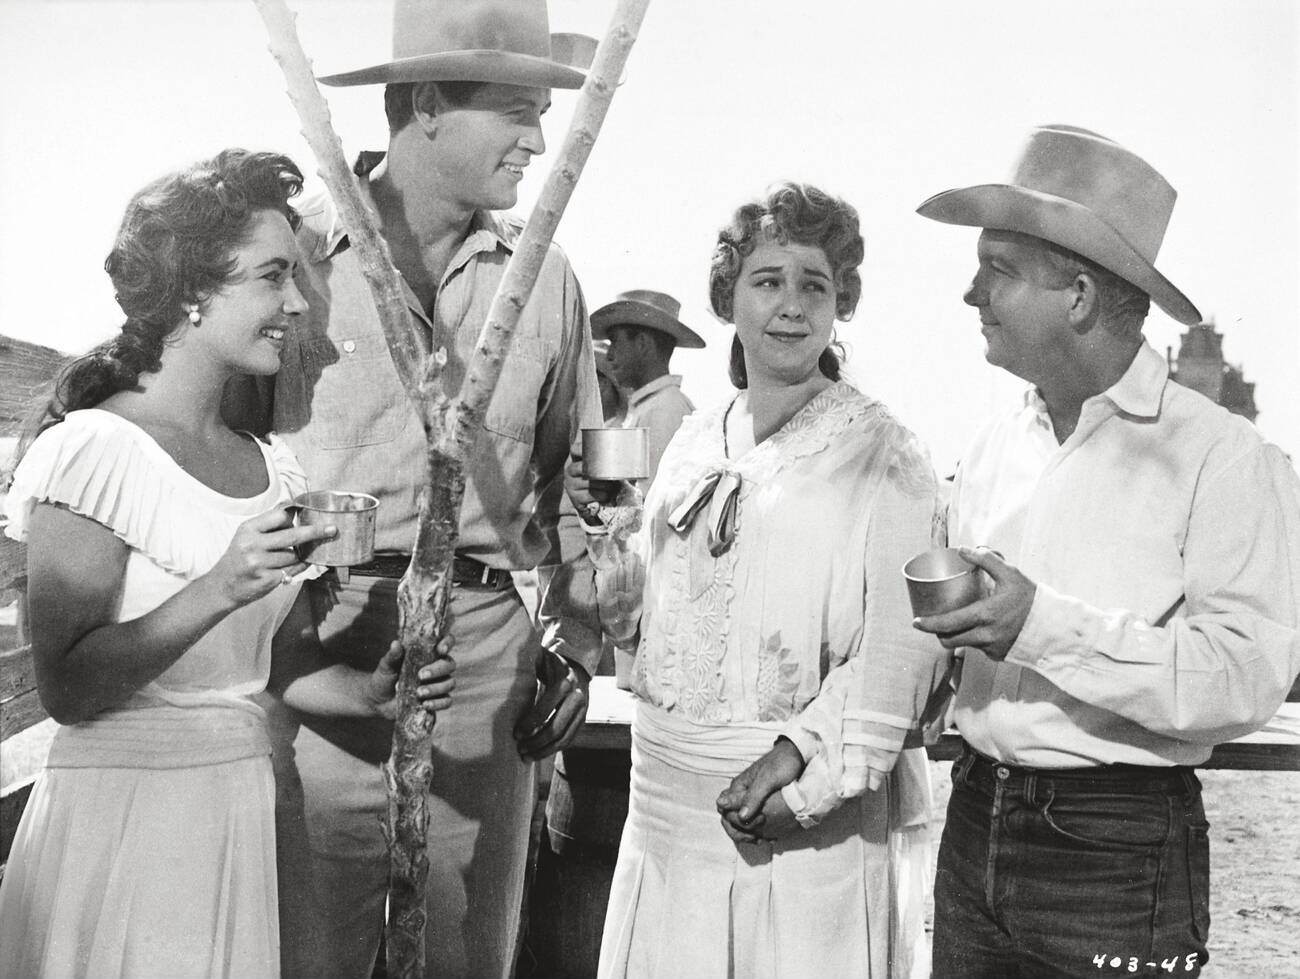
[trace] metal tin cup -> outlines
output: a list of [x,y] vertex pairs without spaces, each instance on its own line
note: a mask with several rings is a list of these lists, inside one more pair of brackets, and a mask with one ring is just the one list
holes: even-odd
[[582,430],[583,473],[588,479],[611,480],[634,480],[647,478],[650,474],[648,430],[644,428],[598,428]]
[[288,508],[294,512],[296,524],[308,526],[334,525],[338,530],[335,539],[317,541],[297,548],[300,559],[309,563],[330,566],[347,566],[361,564],[372,560],[374,555],[375,521],[379,501],[375,497],[363,493],[340,491],[311,491],[296,496]]
[[935,548],[914,557],[905,564],[902,570],[907,586],[913,614],[917,617],[935,615],[961,608],[984,597],[984,588],[980,569],[963,558],[955,548]]

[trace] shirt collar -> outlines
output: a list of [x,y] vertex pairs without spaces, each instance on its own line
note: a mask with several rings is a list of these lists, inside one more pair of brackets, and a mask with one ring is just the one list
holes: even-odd
[[1163,393],[1169,372],[1165,359],[1144,340],[1123,376],[1101,396],[1110,400],[1121,411],[1131,416],[1143,418],[1153,418],[1158,417]]
[[[1126,371],[1118,381],[1108,389],[1088,400],[1106,399],[1120,411],[1133,417],[1146,418],[1158,418],[1164,389],[1169,377],[1168,365],[1165,360],[1145,339]],[[1024,404],[1042,416],[1047,414],[1046,405],[1035,385],[1025,391]]]
[[681,375],[665,374],[651,381],[634,391],[629,397],[629,405],[635,405],[647,399],[659,391],[669,387],[680,387],[682,380]]
[[[490,251],[499,246],[512,255],[524,223],[509,215],[499,215],[487,210],[475,210],[471,219],[470,232],[449,267],[458,267],[474,254],[484,251]],[[368,181],[370,173],[384,158],[386,153],[382,151],[360,151],[352,168],[365,195],[369,197]],[[325,254],[330,257],[349,247],[348,237],[340,222],[335,221],[327,233],[325,243]]]

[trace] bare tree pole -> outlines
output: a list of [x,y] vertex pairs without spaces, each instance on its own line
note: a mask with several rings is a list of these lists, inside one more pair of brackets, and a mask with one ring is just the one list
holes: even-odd
[[520,237],[492,303],[457,400],[449,409],[426,414],[429,484],[422,496],[419,528],[410,568],[398,589],[403,618],[403,643],[408,649],[399,686],[400,703],[392,751],[385,773],[389,788],[390,912],[387,949],[389,974],[404,979],[423,979],[425,957],[427,793],[431,776],[432,717],[418,708],[413,695],[421,662],[411,655],[407,636],[418,637],[415,647],[431,650],[442,632],[450,590],[450,573],[465,482],[464,465],[482,428],[482,419],[497,384],[517,323],[532,291],[556,229],[595,142],[650,0],[620,0],[582,89],[566,139]]
[[406,652],[398,686],[399,708],[391,756],[384,769],[389,795],[389,814],[385,830],[390,852],[389,924],[387,955],[389,974],[406,979],[424,979],[426,913],[428,790],[432,773],[431,750],[434,719],[419,708],[415,695],[418,671],[436,656],[436,643],[444,632],[461,504],[465,486],[464,466],[477,438],[519,318],[531,294],[553,236],[595,142],[650,0],[620,0],[583,86],[569,131],[500,283],[456,402],[448,401],[438,381],[444,358],[430,355],[410,320],[388,250],[358,193],[289,13],[282,0],[254,0],[269,30],[272,51],[284,73],[306,137],[321,166],[320,173],[335,200],[372,289],[393,360],[426,429],[428,483],[421,495],[419,523],[410,566],[399,587],[402,643]]
[[282,0],[253,0],[267,28],[270,50],[285,75],[289,97],[302,122],[302,133],[317,160],[320,174],[337,206],[352,247],[357,251],[361,270],[371,289],[382,326],[398,374],[413,403],[423,416],[424,408],[420,388],[429,352],[423,336],[411,321],[402,289],[386,243],[358,189],[333,126],[328,106],[315,81],[312,67],[301,46],[295,26],[296,17]]

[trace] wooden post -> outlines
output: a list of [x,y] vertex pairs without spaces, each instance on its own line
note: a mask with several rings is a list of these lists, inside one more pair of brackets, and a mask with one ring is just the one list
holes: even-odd
[[432,660],[444,627],[450,595],[452,563],[465,484],[464,467],[478,435],[517,324],[540,271],[554,233],[596,139],[650,0],[620,0],[582,89],[568,135],[502,278],[456,402],[448,401],[439,382],[442,359],[430,356],[411,324],[385,242],[374,227],[345,162],[325,106],[283,0],[254,0],[269,30],[272,52],[283,69],[309,143],[322,165],[321,175],[334,198],[371,286],[394,362],[424,424],[428,448],[426,486],[420,497],[420,518],[410,566],[399,587],[400,631],[405,653],[398,690],[399,704],[392,753],[384,769],[389,795],[389,814],[385,831],[391,855],[387,963],[390,976],[423,979],[425,965],[427,793],[432,773],[431,746],[434,719],[419,708],[415,696],[418,670]]

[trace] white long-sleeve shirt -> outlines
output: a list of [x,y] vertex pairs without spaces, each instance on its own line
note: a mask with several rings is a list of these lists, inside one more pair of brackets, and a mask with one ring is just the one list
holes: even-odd
[[1048,768],[1114,763],[1195,765],[1207,760],[1213,745],[1258,729],[1275,713],[1300,669],[1300,481],[1283,452],[1263,440],[1251,424],[1170,380],[1164,358],[1145,344],[1117,385],[1085,402],[1076,431],[1059,446],[1042,399],[1031,390],[1022,409],[993,423],[976,441],[959,467],[949,511],[949,542],[995,548],[1039,586],[1020,637],[1002,663],[966,649],[954,719],[964,738],[978,751],[1009,763]]

